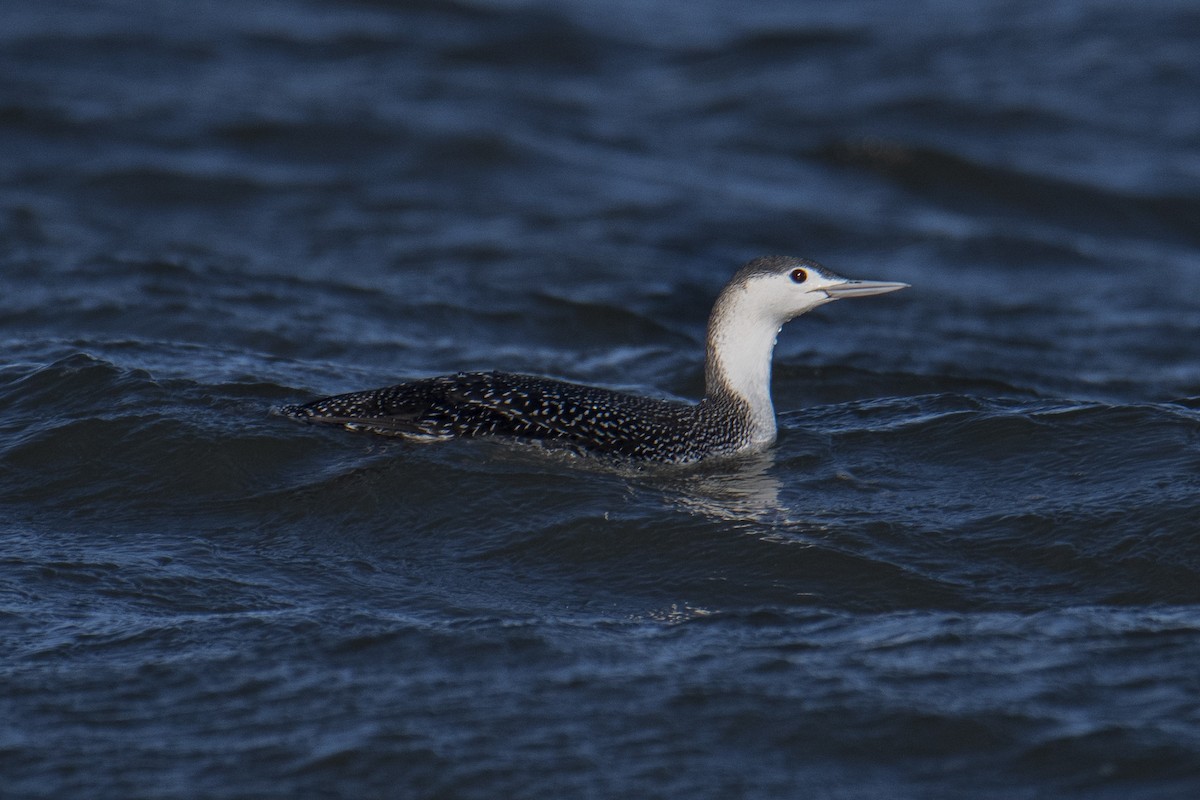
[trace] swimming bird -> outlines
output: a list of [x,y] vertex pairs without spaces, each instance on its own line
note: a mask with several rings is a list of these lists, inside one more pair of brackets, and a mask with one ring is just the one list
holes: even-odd
[[779,331],[788,320],[834,300],[880,294],[906,288],[906,283],[851,280],[836,274],[813,260],[773,255],[754,259],[740,268],[717,297],[708,322],[704,397],[695,404],[643,396],[543,377],[501,372],[471,372],[421,379],[384,388],[337,395],[279,409],[281,414],[307,422],[341,426],[350,430],[417,439],[494,436],[551,442],[574,449],[641,461],[679,463],[764,450],[776,442],[777,426],[770,390],[772,354]]

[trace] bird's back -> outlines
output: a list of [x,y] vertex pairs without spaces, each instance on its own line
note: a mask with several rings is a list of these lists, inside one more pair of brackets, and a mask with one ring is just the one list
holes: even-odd
[[662,461],[692,460],[687,453],[695,442],[700,415],[698,406],[540,377],[498,372],[456,374],[419,380],[379,389],[333,396],[304,405],[284,407],[281,413],[310,422],[341,425],[351,429],[412,438],[442,438],[489,435],[553,441],[581,449],[632,458]]

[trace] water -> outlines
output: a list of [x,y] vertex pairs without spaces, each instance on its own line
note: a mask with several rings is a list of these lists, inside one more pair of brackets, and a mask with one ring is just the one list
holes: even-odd
[[[0,641],[0,795],[6,797],[1188,797],[1200,787],[1200,156],[1200,15],[1191,3],[1052,2],[888,3],[295,2],[0,4]],[[910,282],[912,290],[825,307],[784,329],[773,375],[782,439],[768,456],[690,470],[636,470],[484,441],[419,446],[297,425],[268,413],[273,406],[450,370],[502,368],[685,398],[701,392],[703,327],[711,299],[741,260],[775,252],[811,256],[852,277]]]

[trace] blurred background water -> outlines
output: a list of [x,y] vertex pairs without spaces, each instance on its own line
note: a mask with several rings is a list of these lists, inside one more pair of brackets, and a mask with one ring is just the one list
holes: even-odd
[[[0,795],[7,797],[1184,797],[1200,786],[1200,59],[1200,9],[1188,2],[693,2],[458,0],[443,2],[0,0],[0,717]],[[703,328],[712,298],[740,262],[768,252],[810,256],[851,277],[910,282],[910,291],[821,309],[783,330],[773,373],[782,439],[768,456],[684,471],[632,471],[488,441],[422,446],[298,426],[269,413],[274,405],[446,371],[500,368],[683,398],[702,393]]]

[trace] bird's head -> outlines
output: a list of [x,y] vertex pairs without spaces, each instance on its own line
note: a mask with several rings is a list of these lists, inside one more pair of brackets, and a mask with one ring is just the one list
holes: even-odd
[[907,288],[910,284],[895,282],[852,280],[834,273],[815,261],[792,257],[772,256],[759,258],[749,262],[736,273],[723,294],[730,294],[740,308],[741,313],[757,313],[767,318],[771,324],[778,326],[816,307],[838,299],[875,295]]

